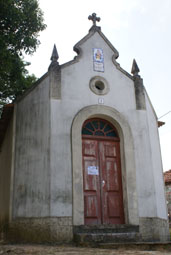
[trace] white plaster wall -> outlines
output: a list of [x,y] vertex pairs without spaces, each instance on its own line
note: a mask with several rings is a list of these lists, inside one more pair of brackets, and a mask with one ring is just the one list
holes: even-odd
[[[81,46],[82,50],[82,54],[81,58],[79,62],[62,69],[62,104],[67,105],[71,108],[81,109],[84,106],[92,104],[98,104],[98,98],[103,97],[105,105],[111,106],[121,112],[126,112],[135,109],[135,101],[134,88],[133,81],[116,68],[116,67],[112,62],[113,51],[109,47],[104,40],[100,37],[98,33],[96,33]],[[89,87],[89,83],[90,79],[95,76],[101,76],[105,78],[109,84],[110,91],[107,95],[101,96],[96,95],[91,91]],[[104,55],[104,63],[105,73],[101,72],[93,71],[93,48],[102,48]],[[75,101],[75,106],[73,105]]]
[[156,212],[156,201],[154,183],[154,178],[152,169],[151,150],[150,140],[148,126],[147,114],[145,110],[137,110],[139,111],[134,111],[131,116],[127,116],[127,118],[131,126],[132,131],[134,140],[135,150],[136,175],[137,183],[138,200],[139,208],[139,216],[142,217],[157,217]]
[[14,186],[13,213],[13,217],[34,217],[49,216],[50,206],[49,202],[50,194],[50,177],[49,151],[50,121],[49,84],[48,78],[46,78],[27,95],[22,100],[17,103],[16,134],[16,147],[14,177]]
[[147,116],[148,120],[148,124],[149,136],[151,148],[151,153],[152,169],[154,181],[155,194],[156,210],[157,217],[164,218],[162,219],[166,219],[168,218],[167,213],[164,184],[163,173],[163,169],[161,157],[160,143],[157,125],[157,120],[154,113],[153,109],[146,95]]
[[63,106],[61,100],[53,100],[52,98],[51,103],[51,149],[50,154],[51,176],[51,209],[50,216],[72,216],[72,187],[71,166],[71,150],[70,135],[70,131],[72,119],[72,115],[70,115],[70,111]]

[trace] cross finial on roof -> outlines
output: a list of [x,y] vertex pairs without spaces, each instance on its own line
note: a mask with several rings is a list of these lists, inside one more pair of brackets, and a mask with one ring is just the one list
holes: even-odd
[[92,20],[93,24],[93,26],[96,26],[96,21],[100,22],[98,21],[100,21],[100,17],[96,17],[96,13],[92,13],[92,15],[89,15],[88,18],[90,20]]

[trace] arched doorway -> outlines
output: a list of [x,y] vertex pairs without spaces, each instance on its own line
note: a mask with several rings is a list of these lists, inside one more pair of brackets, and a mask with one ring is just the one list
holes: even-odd
[[124,211],[123,202],[122,181],[121,169],[120,156],[120,141],[118,133],[114,126],[106,120],[98,118],[93,118],[85,121],[82,128],[82,146],[83,168],[84,211],[84,222],[86,225],[103,224],[124,224]]

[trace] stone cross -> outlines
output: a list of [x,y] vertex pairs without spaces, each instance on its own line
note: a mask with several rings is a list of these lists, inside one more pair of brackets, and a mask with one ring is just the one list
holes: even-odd
[[92,20],[94,26],[96,26],[96,21],[100,22],[98,21],[100,21],[100,17],[96,17],[96,13],[92,13],[92,15],[89,15],[88,19],[91,20]]

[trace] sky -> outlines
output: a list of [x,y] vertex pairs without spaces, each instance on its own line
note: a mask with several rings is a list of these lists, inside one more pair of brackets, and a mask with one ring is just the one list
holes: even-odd
[[130,73],[133,59],[135,58],[140,69],[140,74],[143,79],[145,87],[150,98],[159,120],[167,123],[159,129],[163,166],[164,171],[171,169],[171,77],[170,79],[171,66],[170,62],[171,56],[171,0],[87,0],[83,1],[79,0],[39,0],[39,5],[44,14],[44,21],[47,26],[46,30],[40,33],[39,39],[41,43],[34,55],[26,57],[25,60],[31,63],[28,69],[30,74],[34,74],[39,78],[46,72],[50,63],[50,59],[54,43],[56,44],[59,56],[59,63],[62,64],[73,59],[76,54],[73,50],[73,46],[88,33],[88,31],[93,23],[87,19],[94,11],[101,20],[98,24],[105,35],[113,45],[119,52],[119,57],[117,61],[126,71]]

